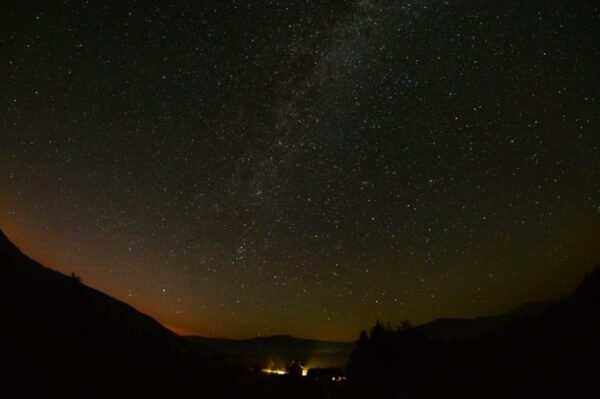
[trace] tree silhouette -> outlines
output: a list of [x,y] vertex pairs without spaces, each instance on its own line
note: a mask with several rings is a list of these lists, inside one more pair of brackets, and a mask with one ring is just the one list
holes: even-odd
[[359,386],[378,387],[384,389],[388,387],[409,387],[431,375],[441,360],[442,352],[438,344],[424,335],[414,330],[408,320],[402,321],[400,328],[394,329],[389,323],[385,324],[378,320],[367,335],[366,331],[361,332],[355,348],[350,357],[350,361],[347,367],[348,378]]
[[79,275],[78,275],[73,272],[72,271],[71,276],[72,281],[73,281],[79,284],[82,284],[82,280]]

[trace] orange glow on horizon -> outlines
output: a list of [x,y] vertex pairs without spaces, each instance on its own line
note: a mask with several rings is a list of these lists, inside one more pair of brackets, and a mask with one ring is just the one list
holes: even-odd
[[170,324],[167,324],[159,321],[159,323],[169,330],[180,336],[189,336],[200,335],[195,332],[191,330],[181,327]]

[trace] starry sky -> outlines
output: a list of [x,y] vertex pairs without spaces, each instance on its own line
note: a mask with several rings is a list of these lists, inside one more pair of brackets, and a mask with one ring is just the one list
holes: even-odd
[[79,274],[85,283],[131,304],[179,333],[240,338],[279,334],[348,341],[378,318],[396,323],[409,318],[415,325],[440,317],[470,317],[500,313],[525,302],[554,299],[573,290],[585,272],[600,264],[600,7],[589,1],[360,0],[346,1],[201,1],[4,1],[0,7],[0,175],[0,227],[27,254],[60,272]]

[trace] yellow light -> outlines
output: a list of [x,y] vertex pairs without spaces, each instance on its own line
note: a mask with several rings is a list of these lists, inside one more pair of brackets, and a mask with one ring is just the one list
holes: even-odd
[[262,372],[265,373],[270,374],[283,375],[287,374],[287,371],[276,369],[262,369]]

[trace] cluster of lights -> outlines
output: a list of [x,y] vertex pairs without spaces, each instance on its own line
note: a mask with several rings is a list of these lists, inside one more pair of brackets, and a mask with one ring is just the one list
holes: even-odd
[[[289,372],[285,370],[279,369],[265,368],[261,370],[263,373],[275,375],[285,375],[289,374]],[[333,376],[335,377],[331,377],[331,381],[336,382],[340,382],[345,381],[348,379],[346,377],[342,376]],[[308,370],[310,369],[302,367],[302,376],[305,377],[308,375]]]
[[[261,370],[264,373],[269,374],[280,375],[284,375],[288,374],[288,371],[280,369],[273,369],[265,368]],[[308,373],[308,368],[302,368],[302,372],[301,373],[303,377],[306,377]]]
[[[262,369],[262,371],[263,373],[279,375],[283,375],[288,374],[288,372],[284,370],[276,369]],[[304,376],[304,373],[303,374]]]

